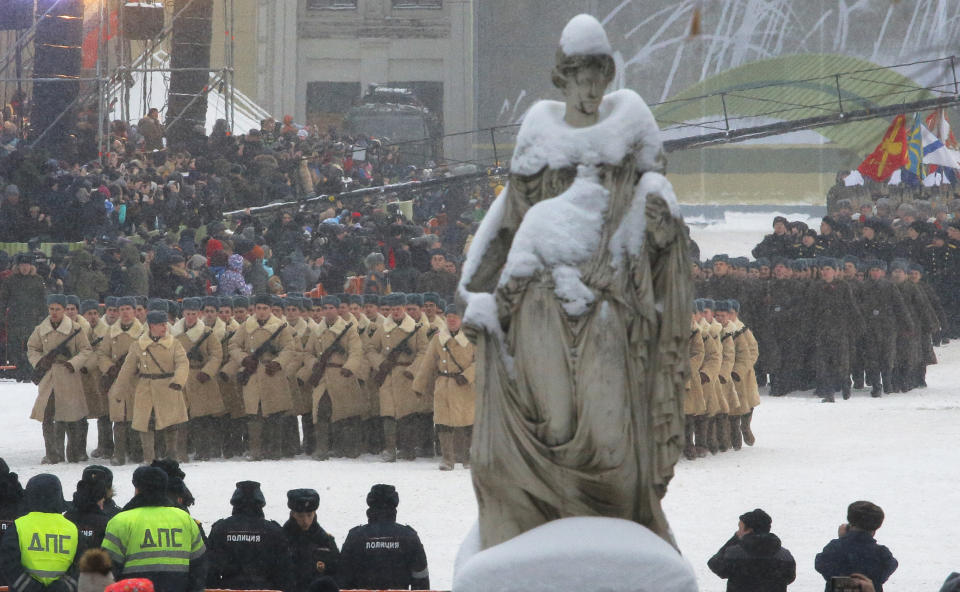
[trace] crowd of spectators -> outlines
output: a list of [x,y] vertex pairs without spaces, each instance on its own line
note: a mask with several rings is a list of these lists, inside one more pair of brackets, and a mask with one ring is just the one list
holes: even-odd
[[[282,124],[269,119],[239,138],[228,133],[222,120],[208,137],[195,129],[195,140],[173,150],[164,147],[162,126],[154,110],[134,126],[116,122],[110,127],[110,150],[100,164],[82,124],[57,159],[27,148],[17,137],[15,122],[4,122],[14,145],[0,154],[0,243],[26,243],[48,291],[74,293],[85,298],[101,299],[109,295],[139,295],[175,299],[191,296],[274,293],[423,291],[421,284],[449,299],[468,238],[495,194],[499,176],[459,180],[445,167],[401,165],[401,152],[383,139],[344,137],[333,128],[322,134],[315,126],[299,127],[287,116]],[[428,189],[387,191],[370,196],[315,201],[307,207],[302,200],[316,196],[337,196],[352,189],[445,177],[451,182],[431,185]],[[270,214],[250,213],[250,208],[273,203],[293,203]],[[0,271],[11,268],[13,253],[0,252]],[[58,243],[49,255],[39,251],[39,243]],[[246,211],[225,218],[226,211]],[[386,202],[409,202],[408,208]]]

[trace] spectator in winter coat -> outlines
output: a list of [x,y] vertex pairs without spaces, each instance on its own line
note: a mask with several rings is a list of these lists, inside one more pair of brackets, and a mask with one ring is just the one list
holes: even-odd
[[726,592],[772,592],[785,591],[787,587],[796,578],[796,563],[789,551],[782,546],[779,538],[770,532],[772,520],[768,514],[759,508],[740,516],[737,533],[708,561],[709,568],[721,578],[728,580]]
[[245,282],[243,274],[243,257],[237,254],[231,254],[228,259],[227,269],[221,274],[218,286],[217,296],[251,295],[252,291],[251,285]]
[[134,243],[126,243],[120,250],[122,261],[124,295],[145,296],[149,295],[149,274],[146,266],[141,260],[139,251]]
[[65,517],[77,526],[80,539],[91,549],[100,547],[102,543],[107,524],[110,518],[102,508],[102,504],[106,501],[108,488],[104,480],[83,479],[77,483],[77,489],[73,496],[73,508],[65,513]]
[[297,250],[288,256],[288,262],[282,269],[280,273],[281,280],[287,292],[294,293],[302,293],[308,290],[307,281],[308,267],[301,251]]
[[417,280],[419,276],[419,271],[412,265],[412,257],[410,251],[403,249],[399,249],[395,251],[395,268],[390,272],[389,277],[390,290],[394,292],[412,293],[417,291]]
[[[15,520],[28,512],[24,500],[24,491],[16,473],[10,471],[5,461],[0,457],[0,541],[6,532],[13,525]],[[6,580],[2,570],[0,570],[0,586],[8,586],[10,582]]]
[[847,523],[841,524],[838,530],[839,537],[829,542],[815,558],[815,569],[826,579],[826,592],[831,592],[831,578],[838,576],[849,576],[855,573],[863,574],[870,579],[876,592],[883,592],[882,586],[897,569],[898,563],[887,547],[877,544],[874,535],[884,521],[884,514],[881,508],[870,502],[864,501],[857,501],[848,506]]

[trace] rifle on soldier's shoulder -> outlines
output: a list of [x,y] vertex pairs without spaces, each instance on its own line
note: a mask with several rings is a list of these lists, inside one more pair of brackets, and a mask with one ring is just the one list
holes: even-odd
[[287,323],[284,323],[275,331],[257,348],[248,356],[243,360],[252,359],[254,363],[252,369],[248,369],[245,365],[238,375],[237,380],[239,384],[245,386],[249,381],[259,363],[260,359],[267,350],[271,348],[273,340],[288,326]]
[[117,360],[101,377],[100,382],[101,391],[105,393],[109,391],[118,376],[127,355],[127,353],[123,353]]
[[69,354],[68,345],[69,342],[82,331],[82,328],[76,330],[50,351],[45,354],[37,363],[34,367],[34,371],[32,377],[33,384],[39,384],[47,373],[52,367],[58,355],[65,355]]
[[378,387],[382,386],[387,377],[394,368],[400,355],[404,353],[412,353],[407,345],[408,341],[415,335],[422,326],[422,324],[417,324],[411,332],[402,340],[387,354],[386,358],[379,368],[373,379],[375,383]]
[[343,350],[338,344],[344,336],[352,327],[354,323],[348,323],[345,328],[335,339],[330,346],[325,349],[316,363],[313,367],[311,375],[308,381],[309,385],[314,388],[319,384],[326,370],[330,359],[335,352]]
[[213,330],[211,328],[209,331],[205,332],[191,348],[186,355],[189,361],[202,361],[199,349],[207,338],[208,338],[213,334]]

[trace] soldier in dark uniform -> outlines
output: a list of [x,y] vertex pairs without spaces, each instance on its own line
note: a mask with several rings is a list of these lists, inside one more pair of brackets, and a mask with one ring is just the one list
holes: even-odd
[[845,241],[841,238],[840,233],[849,231],[849,227],[832,216],[827,216],[822,219],[820,227],[820,233],[816,238],[817,245],[821,247],[820,251],[824,256],[835,257],[840,257],[845,253],[846,249]]
[[351,529],[344,543],[339,575],[337,579],[341,589],[404,590],[429,590],[429,576],[426,556],[421,542],[414,528],[396,523],[396,515],[399,497],[393,485],[377,484],[372,487],[367,497],[367,511],[368,523]]
[[786,329],[795,326],[798,299],[800,292],[798,283],[790,277],[786,259],[778,258],[773,264],[773,278],[764,283],[760,296],[761,322],[758,326],[758,337],[764,370],[770,374],[770,396],[784,396],[794,388],[795,380],[793,369],[796,358],[795,338]]
[[925,268],[927,279],[937,293],[944,308],[948,313],[948,325],[943,328],[947,335],[952,335],[960,326],[960,297],[957,293],[960,286],[960,248],[953,242],[948,240],[948,232],[940,230],[933,233],[932,242],[924,250],[924,257],[912,261],[921,264]]
[[17,367],[15,372],[18,382],[30,382],[32,375],[32,368],[27,357],[27,342],[34,329],[46,315],[46,289],[43,279],[37,274],[33,256],[28,253],[22,253],[17,255],[13,273],[0,283],[0,321],[5,311],[7,315],[7,356],[11,364]]
[[851,252],[861,259],[877,259],[889,262],[893,256],[892,248],[885,238],[893,232],[887,222],[878,218],[870,218],[865,221],[861,233],[861,238],[851,244]]
[[798,243],[791,246],[790,253],[791,258],[800,259],[802,258],[811,259],[826,256],[824,246],[817,242],[818,235],[816,231],[812,229],[807,229],[802,235]]
[[908,392],[920,385],[922,378],[921,367],[925,366],[923,342],[939,329],[935,313],[920,289],[907,278],[910,263],[898,259],[891,264],[891,278],[903,296],[904,301],[913,321],[913,331],[905,331],[902,327],[898,327],[897,353],[893,376],[893,392]]
[[832,258],[822,258],[819,263],[821,279],[813,283],[807,291],[806,318],[814,321],[813,333],[815,346],[813,350],[816,379],[816,395],[823,397],[823,402],[834,402],[834,393],[839,387],[845,400],[851,395],[849,354],[850,350],[849,340],[864,332],[864,324],[849,287],[843,282],[837,280],[838,263]]
[[290,519],[282,526],[292,560],[292,589],[298,591],[307,590],[314,581],[323,578],[331,578],[337,575],[340,562],[340,553],[333,537],[318,524],[316,514],[319,504],[319,495],[314,489],[295,489],[287,492]]
[[893,384],[892,374],[897,354],[898,331],[913,332],[914,328],[912,317],[907,310],[901,293],[885,276],[887,266],[885,262],[875,259],[867,262],[868,276],[863,285],[861,307],[864,316],[866,331],[861,343],[867,381],[872,387],[871,396],[880,397],[882,392],[891,393]]
[[237,483],[230,501],[233,508],[232,516],[218,521],[213,524],[207,543],[209,567],[206,582],[208,588],[239,590],[269,590],[292,591],[292,565],[283,528],[276,521],[265,519],[263,509],[266,501],[257,481],[242,481]]
[[770,258],[787,256],[793,243],[793,239],[787,231],[787,221],[785,217],[781,216],[776,216],[773,221],[773,226],[774,232],[765,236],[759,244],[755,246],[751,253],[755,258],[764,257]]

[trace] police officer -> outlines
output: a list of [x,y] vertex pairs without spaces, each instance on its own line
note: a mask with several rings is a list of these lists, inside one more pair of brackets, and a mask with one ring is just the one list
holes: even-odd
[[206,585],[210,588],[238,590],[291,590],[292,566],[283,529],[276,521],[264,519],[265,498],[257,481],[242,481],[237,483],[230,501],[233,508],[232,516],[218,521],[213,524],[208,541],[209,568]]
[[[9,471],[9,467],[4,460],[0,457],[0,542],[6,532],[14,525],[14,521],[26,513],[23,490],[16,473]],[[8,586],[9,583],[0,567],[0,586]]]
[[15,520],[0,543],[0,570],[10,584],[11,592],[37,592],[43,590],[50,592],[71,592],[76,590],[76,562],[86,548],[81,546],[77,526],[61,515],[66,508],[59,479],[54,475],[40,474],[29,480],[25,493],[27,514]]
[[65,517],[77,526],[80,538],[88,548],[97,548],[101,546],[106,527],[111,517],[102,509],[102,504],[106,501],[108,488],[102,479],[82,479],[77,484],[77,488],[73,495],[73,508],[66,512]]
[[399,497],[393,485],[377,484],[372,487],[367,497],[367,511],[368,523],[351,529],[344,544],[338,580],[341,589],[399,590],[404,589],[429,590],[429,576],[426,556],[421,542],[414,528],[396,523],[396,515]]
[[318,579],[331,578],[338,573],[340,554],[333,536],[327,533],[317,522],[317,511],[319,504],[319,495],[314,489],[295,489],[287,492],[290,517],[283,527],[292,561],[293,589],[298,591],[305,590]]
[[101,481],[105,484],[106,490],[106,498],[103,504],[103,509],[107,516],[111,518],[121,511],[114,498],[113,481],[113,475],[110,469],[101,465],[90,465],[84,469],[82,476],[82,480],[87,481]]
[[196,523],[187,513],[178,508],[170,507],[166,494],[168,477],[162,469],[155,467],[140,467],[133,474],[134,496],[123,511],[109,521],[102,546],[111,557],[115,578],[146,578],[152,581],[156,592],[199,592],[204,589],[207,567],[206,549]]

